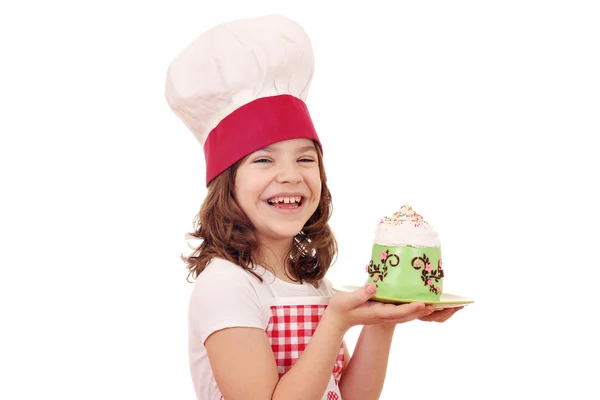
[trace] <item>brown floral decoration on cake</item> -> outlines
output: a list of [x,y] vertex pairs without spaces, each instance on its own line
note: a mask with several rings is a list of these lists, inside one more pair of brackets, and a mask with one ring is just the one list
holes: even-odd
[[439,285],[440,280],[444,277],[444,273],[442,267],[442,262],[441,258],[438,262],[438,268],[434,270],[427,255],[425,254],[421,257],[416,257],[412,259],[411,264],[415,270],[422,270],[421,274],[421,278],[424,283],[424,286],[428,286],[430,292],[437,294],[441,293],[441,288]]
[[381,264],[375,264],[372,259],[366,267],[366,271],[373,280],[377,287],[379,282],[383,282],[388,273],[388,267],[395,267],[400,263],[400,259],[397,255],[393,254],[389,254],[389,250],[380,253]]

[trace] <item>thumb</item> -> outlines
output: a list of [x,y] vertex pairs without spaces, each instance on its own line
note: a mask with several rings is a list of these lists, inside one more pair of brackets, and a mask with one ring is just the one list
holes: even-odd
[[350,301],[353,307],[357,307],[366,302],[376,294],[377,288],[374,284],[369,283],[357,290],[351,293],[352,296]]

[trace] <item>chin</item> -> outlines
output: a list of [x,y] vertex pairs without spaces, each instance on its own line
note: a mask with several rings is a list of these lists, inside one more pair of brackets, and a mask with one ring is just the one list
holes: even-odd
[[300,229],[279,229],[276,231],[272,231],[268,234],[266,235],[272,238],[272,239],[281,240],[289,240],[293,238],[301,231],[303,227],[298,228]]
[[265,227],[266,229],[259,230],[259,234],[272,240],[289,240],[295,237],[303,228],[305,224],[286,224],[286,226],[279,226],[274,229],[269,227]]

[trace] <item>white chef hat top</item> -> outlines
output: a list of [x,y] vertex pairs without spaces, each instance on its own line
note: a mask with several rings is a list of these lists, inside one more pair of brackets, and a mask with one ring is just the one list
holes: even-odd
[[170,107],[192,132],[204,148],[206,167],[206,184],[243,157],[259,149],[279,141],[296,138],[311,138],[321,145],[305,103],[314,71],[314,59],[310,40],[303,28],[295,22],[283,16],[272,15],[223,23],[205,32],[183,50],[169,65],[166,82],[166,98]]

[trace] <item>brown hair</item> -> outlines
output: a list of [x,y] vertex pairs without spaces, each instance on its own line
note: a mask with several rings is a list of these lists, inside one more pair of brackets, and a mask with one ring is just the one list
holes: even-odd
[[[257,263],[256,255],[259,248],[258,235],[253,225],[238,204],[233,195],[236,172],[242,159],[215,178],[208,186],[208,192],[199,212],[194,220],[194,231],[189,233],[193,237],[203,241],[188,257],[182,256],[189,270],[188,281],[190,276],[197,278],[212,258],[220,258],[230,261],[251,272],[261,281],[263,280],[251,270]],[[290,278],[295,281],[315,284],[323,278],[337,256],[337,243],[328,223],[332,213],[332,197],[327,185],[322,155],[319,145],[315,145],[316,148],[322,186],[320,200],[316,210],[306,223],[301,232],[294,237],[293,245],[288,258],[289,262],[288,268],[291,274]]]

